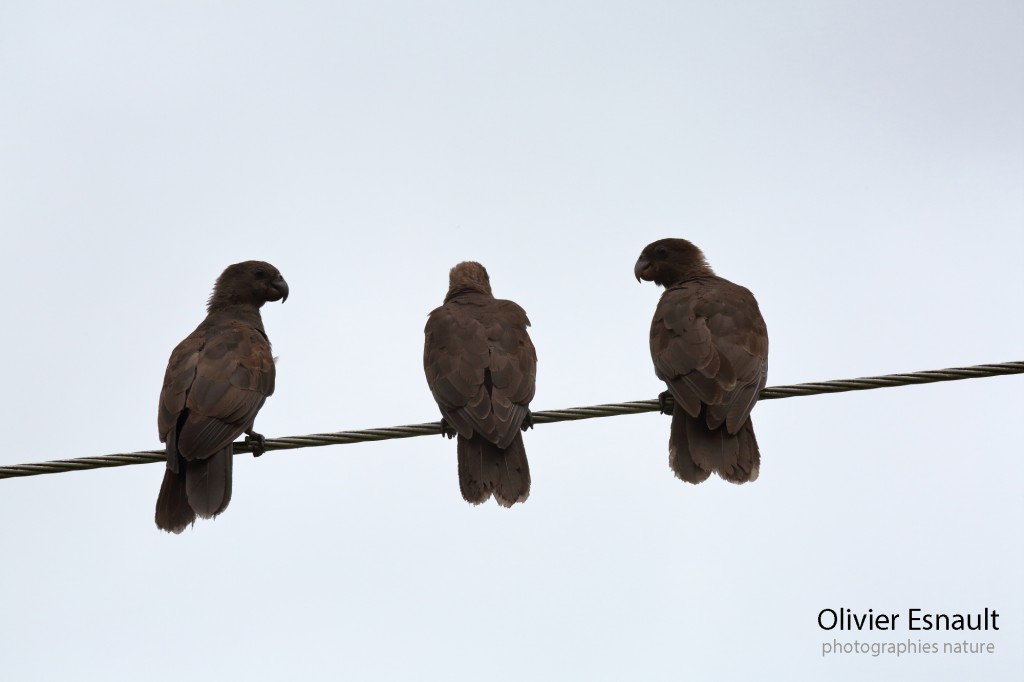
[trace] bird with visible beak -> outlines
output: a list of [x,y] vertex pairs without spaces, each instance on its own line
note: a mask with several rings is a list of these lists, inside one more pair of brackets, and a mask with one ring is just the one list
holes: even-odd
[[768,341],[767,329],[753,294],[747,289],[715,275],[699,248],[685,239],[662,239],[645,246],[633,269],[637,280],[651,281],[666,288],[656,308],[650,331],[650,349],[656,376],[667,384],[668,390],[661,394],[662,411],[673,416],[669,444],[670,467],[680,479],[694,484],[704,481],[713,471],[728,482],[741,483],[756,480],[760,467],[760,453],[749,415],[767,381]]
[[257,457],[264,453],[264,437],[253,430],[255,419],[266,398],[274,392],[276,371],[270,345],[259,310],[267,302],[286,301],[290,288],[275,266],[261,261],[247,261],[228,266],[218,278],[207,305],[208,314],[201,324],[173,350],[169,360],[159,400],[158,425],[160,440],[166,444],[166,468],[156,507],[155,524],[162,530],[179,534],[198,517],[212,518],[226,510],[232,494],[233,441],[244,432]]

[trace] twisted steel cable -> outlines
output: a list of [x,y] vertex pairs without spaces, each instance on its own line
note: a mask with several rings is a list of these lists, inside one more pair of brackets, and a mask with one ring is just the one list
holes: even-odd
[[[1024,361],[1011,362],[860,378],[807,383],[786,386],[766,387],[758,398],[764,400],[893,387],[1024,373]],[[415,437],[440,434],[440,421],[420,424],[266,439],[265,450],[270,451]],[[165,461],[164,449],[159,449],[0,467],[0,479]],[[532,412],[533,424],[543,424],[660,411],[659,400],[655,399],[565,409]],[[236,453],[253,451],[251,446],[243,441],[233,444]]]

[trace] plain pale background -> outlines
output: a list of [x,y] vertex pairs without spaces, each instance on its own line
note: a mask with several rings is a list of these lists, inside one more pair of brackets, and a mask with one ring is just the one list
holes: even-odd
[[[1,465],[156,448],[156,402],[168,354],[200,322],[213,280],[228,263],[258,257],[281,268],[292,296],[262,313],[279,360],[278,388],[255,424],[268,437],[424,422],[439,418],[422,375],[422,326],[444,295],[450,266],[470,258],[486,264],[497,296],[517,300],[530,315],[540,360],[535,410],[652,398],[660,391],[647,349],[648,324],[661,290],[634,281],[632,267],[644,244],[667,235],[688,238],[703,248],[715,271],[754,290],[769,325],[772,385],[1022,359],[1024,274],[1024,7],[1018,2],[146,2],[6,2],[0,5],[0,224],[3,254]],[[667,466],[668,418],[654,414],[541,426],[525,435],[534,481],[531,499],[511,510],[465,505],[458,492],[454,443],[436,437],[238,457],[231,508],[177,537],[158,532],[151,519],[163,468],[158,464],[0,481],[0,673],[5,679],[204,680],[245,679],[586,680],[779,679],[1020,680],[1024,567],[1020,376],[765,402],[752,413],[764,458],[759,481],[739,488],[714,478],[696,488],[675,480]],[[824,633],[815,622],[821,608],[882,612],[998,610],[1002,629],[985,633]],[[992,641],[997,653],[980,656],[821,656],[822,641]]]

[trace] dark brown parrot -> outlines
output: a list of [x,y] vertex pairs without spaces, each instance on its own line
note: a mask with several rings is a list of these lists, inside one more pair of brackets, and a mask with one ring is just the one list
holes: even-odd
[[767,329],[753,294],[747,289],[715,275],[700,249],[685,239],[663,239],[647,245],[633,269],[638,280],[650,280],[666,288],[655,311],[650,332],[650,347],[656,375],[666,382],[669,390],[660,396],[664,406],[670,393],[674,403],[669,446],[671,468],[680,479],[694,484],[702,482],[714,471],[727,481],[741,483],[756,480],[759,472],[760,454],[749,414],[767,380],[768,342]]
[[169,360],[159,401],[158,424],[160,440],[166,444],[166,468],[156,507],[155,524],[163,530],[179,534],[199,516],[211,519],[225,510],[230,500],[232,483],[233,441],[244,432],[258,457],[263,451],[263,436],[253,431],[255,417],[275,385],[275,364],[259,310],[265,302],[287,299],[288,285],[275,267],[262,261],[248,261],[228,266],[217,280],[207,305],[208,313],[203,322],[173,350]]
[[529,404],[535,394],[536,352],[527,331],[529,321],[523,309],[513,301],[494,299],[486,269],[477,262],[463,262],[451,269],[449,288],[443,305],[431,312],[425,327],[424,368],[427,382],[443,416],[442,430],[449,438],[457,434],[458,469],[461,492],[465,500],[475,505],[484,502],[493,495],[500,505],[507,507],[526,500],[529,494],[531,479],[521,431],[531,426]]

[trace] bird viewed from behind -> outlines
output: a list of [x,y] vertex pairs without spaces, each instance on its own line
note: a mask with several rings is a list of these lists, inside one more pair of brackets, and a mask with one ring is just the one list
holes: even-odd
[[487,270],[477,262],[462,262],[451,269],[448,291],[442,306],[432,311],[425,326],[424,367],[427,382],[442,414],[442,430],[449,438],[457,434],[458,472],[462,495],[469,503],[480,504],[492,496],[505,508],[526,500],[530,491],[531,479],[521,431],[531,425],[529,404],[535,394],[536,352],[527,331],[530,323],[523,309],[514,302],[493,298]]
[[670,393],[674,403],[669,445],[670,466],[680,479],[694,484],[704,481],[714,471],[725,480],[737,483],[757,480],[761,457],[749,415],[767,381],[768,341],[767,329],[754,296],[747,289],[715,275],[700,249],[685,239],[661,239],[644,248],[633,270],[637,280],[651,281],[666,288],[655,310],[650,331],[650,349],[657,377],[665,381],[669,389],[661,397],[664,406]]
[[263,436],[253,431],[255,416],[275,387],[275,365],[259,309],[267,302],[288,299],[288,285],[275,267],[263,261],[247,261],[228,266],[218,278],[207,306],[208,314],[201,324],[171,352],[159,400],[158,425],[160,440],[166,444],[166,468],[156,507],[155,524],[162,530],[178,534],[195,521],[196,517],[212,518],[223,512],[230,502],[232,487],[233,441],[244,432],[257,457],[263,453]]

